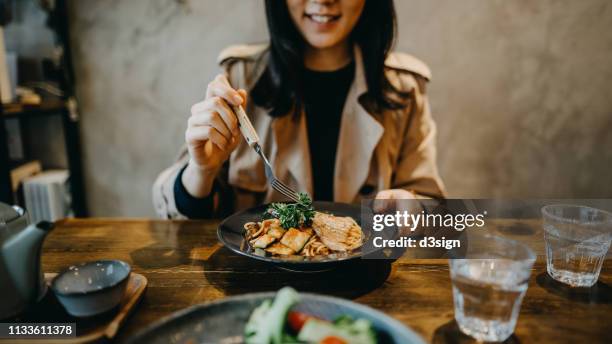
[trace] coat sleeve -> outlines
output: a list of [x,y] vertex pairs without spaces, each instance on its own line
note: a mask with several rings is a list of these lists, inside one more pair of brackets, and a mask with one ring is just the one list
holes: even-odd
[[161,172],[156,179],[153,185],[152,194],[154,207],[158,216],[165,219],[185,219],[188,218],[177,209],[174,193],[174,186],[177,176],[181,170],[185,167],[189,160],[189,155],[186,147],[183,147],[175,163]]
[[444,186],[439,174],[436,161],[436,126],[431,115],[430,104],[425,90],[426,82],[424,78],[417,77],[413,93],[414,103],[410,110],[409,121],[403,139],[395,174],[392,183],[392,187],[405,189],[413,193],[419,198],[444,198],[446,194]]

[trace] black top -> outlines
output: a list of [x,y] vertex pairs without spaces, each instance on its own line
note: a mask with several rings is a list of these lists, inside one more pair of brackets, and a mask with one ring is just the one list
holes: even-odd
[[[306,115],[308,136],[313,182],[314,195],[310,195],[317,201],[333,201],[333,186],[336,154],[342,114],[347,95],[354,78],[355,65],[353,62],[337,71],[325,72],[306,70],[303,81],[304,91],[304,106]],[[181,181],[184,168],[177,176],[174,187],[175,200],[177,208],[181,213],[190,218],[206,218],[211,216],[214,192],[211,192],[211,196],[201,199],[195,198],[188,193]]]
[[320,201],[333,201],[333,185],[336,154],[342,114],[347,95],[354,77],[354,62],[336,71],[322,72],[307,70],[304,76],[304,104],[307,122],[308,134],[313,180],[313,199]]

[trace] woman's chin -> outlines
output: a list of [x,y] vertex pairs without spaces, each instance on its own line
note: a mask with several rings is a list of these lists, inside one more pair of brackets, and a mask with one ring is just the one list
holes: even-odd
[[329,37],[332,35],[322,35],[314,35],[311,37],[307,37],[307,41],[310,46],[315,49],[321,49],[319,50],[328,49],[336,46],[341,42],[335,37]]

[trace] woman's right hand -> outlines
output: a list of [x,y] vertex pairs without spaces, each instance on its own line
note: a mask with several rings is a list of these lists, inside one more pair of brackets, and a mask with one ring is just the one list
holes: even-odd
[[237,106],[246,104],[246,91],[233,89],[225,76],[221,74],[208,84],[205,100],[193,105],[191,109],[191,116],[188,121],[188,127],[185,133],[185,138],[190,157],[190,161],[183,175],[183,183],[188,192],[195,197],[203,197],[209,194],[216,174],[240,141],[240,134],[237,118],[230,105]]

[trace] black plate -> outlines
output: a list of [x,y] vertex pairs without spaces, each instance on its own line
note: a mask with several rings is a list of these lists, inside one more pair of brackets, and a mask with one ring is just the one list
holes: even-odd
[[[235,214],[227,218],[220,224],[217,232],[219,240],[228,248],[237,253],[251,258],[270,263],[287,270],[296,271],[322,271],[334,268],[341,264],[360,258],[375,252],[371,245],[365,245],[349,253],[337,253],[326,256],[310,257],[295,256],[287,257],[272,256],[261,250],[253,250],[248,244],[244,238],[244,223],[251,222],[261,221],[261,216],[269,205],[262,205]],[[339,216],[351,216],[357,223],[361,225],[361,207],[354,205],[341,203],[323,202],[313,202],[314,207],[317,211],[324,212]],[[364,238],[366,242],[372,235],[371,230],[362,227]]]
[[[194,306],[178,312],[146,328],[134,337],[129,339],[127,343],[145,343],[149,344],[164,343],[243,343],[243,335],[244,327],[252,310],[261,304],[264,300],[273,298],[276,293],[256,293],[227,298],[219,301]],[[379,344],[420,344],[425,342],[416,333],[396,320],[376,310],[353,302],[337,298],[306,293],[300,293],[301,302],[292,309],[325,319],[332,320],[342,315],[348,315],[354,318],[363,318],[371,321],[376,331]]]

